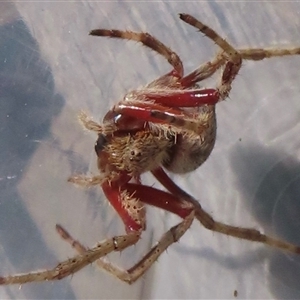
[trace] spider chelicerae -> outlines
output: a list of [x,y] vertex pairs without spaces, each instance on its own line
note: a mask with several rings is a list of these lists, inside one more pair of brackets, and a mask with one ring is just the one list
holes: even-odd
[[[216,135],[216,120],[215,105],[228,97],[233,82],[241,67],[243,60],[262,60],[266,58],[300,54],[300,47],[285,49],[274,48],[268,49],[236,49],[209,27],[187,14],[180,14],[180,19],[196,28],[221,48],[218,54],[210,61],[203,64],[190,74],[184,75],[183,65],[178,55],[150,34],[117,30],[97,29],[90,32],[91,36],[104,36],[136,41],[153,50],[164,57],[172,67],[171,71],[140,89],[131,91],[104,116],[102,124],[98,124],[82,112],[79,118],[84,127],[98,134],[95,150],[98,158],[99,175],[91,177],[80,175],[72,176],[69,181],[80,186],[88,187],[100,185],[109,201],[123,221],[126,233],[101,242],[91,249],[87,248],[77,241],[60,225],[55,226],[58,232],[79,254],[60,263],[52,269],[4,277],[0,277],[0,284],[22,284],[30,282],[61,279],[76,272],[95,261],[99,266],[125,282],[132,283],[144,274],[165,250],[173,243],[178,241],[196,219],[207,229],[238,238],[261,243],[294,253],[300,253],[300,247],[265,235],[256,230],[232,226],[215,221],[194,198],[175,184],[166,173],[164,169],[174,173],[186,173],[197,169],[209,156],[214,146]],[[102,258],[109,253],[122,250],[138,242],[145,227],[146,215],[145,204],[161,208],[177,215],[183,219],[180,223],[168,230],[143,258],[128,270],[122,270]],[[211,77],[218,69],[222,69],[221,79],[216,88],[200,89],[197,83]],[[149,170],[167,191],[143,185],[140,176]]]

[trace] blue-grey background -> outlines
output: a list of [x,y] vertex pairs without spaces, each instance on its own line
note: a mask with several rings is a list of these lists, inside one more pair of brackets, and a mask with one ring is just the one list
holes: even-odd
[[[74,254],[70,246],[60,239],[54,229],[56,222],[61,224],[88,247],[105,238],[125,232],[117,215],[109,206],[100,188],[81,190],[66,181],[72,173],[96,172],[93,145],[96,138],[92,133],[84,132],[78,123],[76,115],[80,109],[86,110],[97,120],[101,120],[106,111],[129,90],[142,86],[171,69],[164,59],[135,43],[88,36],[89,30],[96,28],[115,28],[150,32],[180,54],[187,73],[214,56],[218,49],[213,43],[177,18],[179,12],[190,13],[216,30],[236,47],[300,46],[300,2],[210,1],[110,1],[63,1],[17,2],[0,2],[0,183],[1,187],[0,208],[0,274],[4,275],[51,267]],[[300,244],[300,166],[299,162],[300,98],[300,56],[245,63],[234,84],[230,99],[218,105],[218,139],[211,157],[199,170],[187,175],[174,177],[175,181],[198,199],[206,210],[216,219],[230,224],[256,228],[294,243]],[[251,299],[277,299],[300,298],[300,257],[282,252],[257,244],[238,240],[207,231],[196,222],[180,242],[170,248],[141,280],[130,287],[92,265],[60,282],[35,283],[22,286],[0,287],[0,298],[53,299],[176,299],[234,299],[234,291],[238,291],[238,298]],[[124,267],[131,267],[167,229],[178,222],[178,218],[162,211],[150,208],[147,215],[148,227],[140,243],[123,252],[113,254],[108,258]],[[159,187],[152,176],[148,175],[144,178],[145,183]],[[219,77],[215,77],[202,85],[206,87],[214,87]]]

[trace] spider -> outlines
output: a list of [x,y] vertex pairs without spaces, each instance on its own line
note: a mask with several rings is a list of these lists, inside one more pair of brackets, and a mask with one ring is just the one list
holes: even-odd
[[[96,132],[98,136],[95,146],[99,175],[91,177],[76,174],[68,180],[82,187],[101,186],[105,195],[124,223],[126,233],[103,241],[92,248],[87,248],[77,241],[61,225],[56,225],[56,229],[61,237],[69,243],[79,254],[60,263],[52,269],[4,277],[0,277],[0,284],[22,284],[31,282],[61,279],[78,271],[93,262],[120,279],[130,284],[142,276],[169,246],[180,239],[196,219],[207,229],[238,238],[261,243],[294,253],[300,254],[300,247],[273,238],[261,233],[257,230],[232,226],[215,221],[201,206],[198,201],[180,188],[170,179],[165,170],[175,173],[186,173],[197,169],[208,157],[213,149],[216,137],[216,120],[215,105],[228,97],[233,82],[241,67],[243,59],[257,61],[272,57],[300,54],[300,47],[287,49],[235,49],[212,29],[188,14],[179,14],[180,19],[196,28],[220,47],[220,51],[212,60],[205,63],[185,77],[182,63],[178,55],[149,33],[115,30],[97,29],[90,32],[91,36],[103,36],[136,41],[153,50],[165,58],[172,67],[171,71],[150,83],[141,89],[131,91],[104,116],[102,124],[95,122],[84,113],[80,112],[79,119],[86,129]],[[182,218],[181,222],[167,231],[143,258],[128,270],[122,270],[103,259],[105,255],[114,251],[120,251],[138,242],[145,227],[146,204],[155,206],[177,215]],[[221,78],[215,89],[200,89],[197,83],[212,76],[218,69],[222,69]],[[164,187],[166,191],[143,185],[140,176],[149,170]]]

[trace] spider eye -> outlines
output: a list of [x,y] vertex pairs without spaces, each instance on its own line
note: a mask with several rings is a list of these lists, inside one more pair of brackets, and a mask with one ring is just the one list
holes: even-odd
[[108,141],[106,137],[102,134],[100,134],[99,133],[98,138],[95,144],[95,151],[97,154],[101,154],[100,153],[103,149],[107,143]]
[[140,157],[141,156],[141,152],[137,150],[131,150],[130,154],[131,156],[130,160],[131,159],[132,161],[133,157]]

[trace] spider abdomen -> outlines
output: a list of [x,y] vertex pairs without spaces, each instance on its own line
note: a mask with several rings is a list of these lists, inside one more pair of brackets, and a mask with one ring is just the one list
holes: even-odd
[[195,118],[197,122],[196,131],[184,130],[179,134],[178,133],[171,152],[170,159],[162,164],[163,166],[171,172],[181,174],[193,171],[206,161],[210,154],[214,146],[216,137],[216,127],[215,106],[204,106],[199,108],[199,111]]

